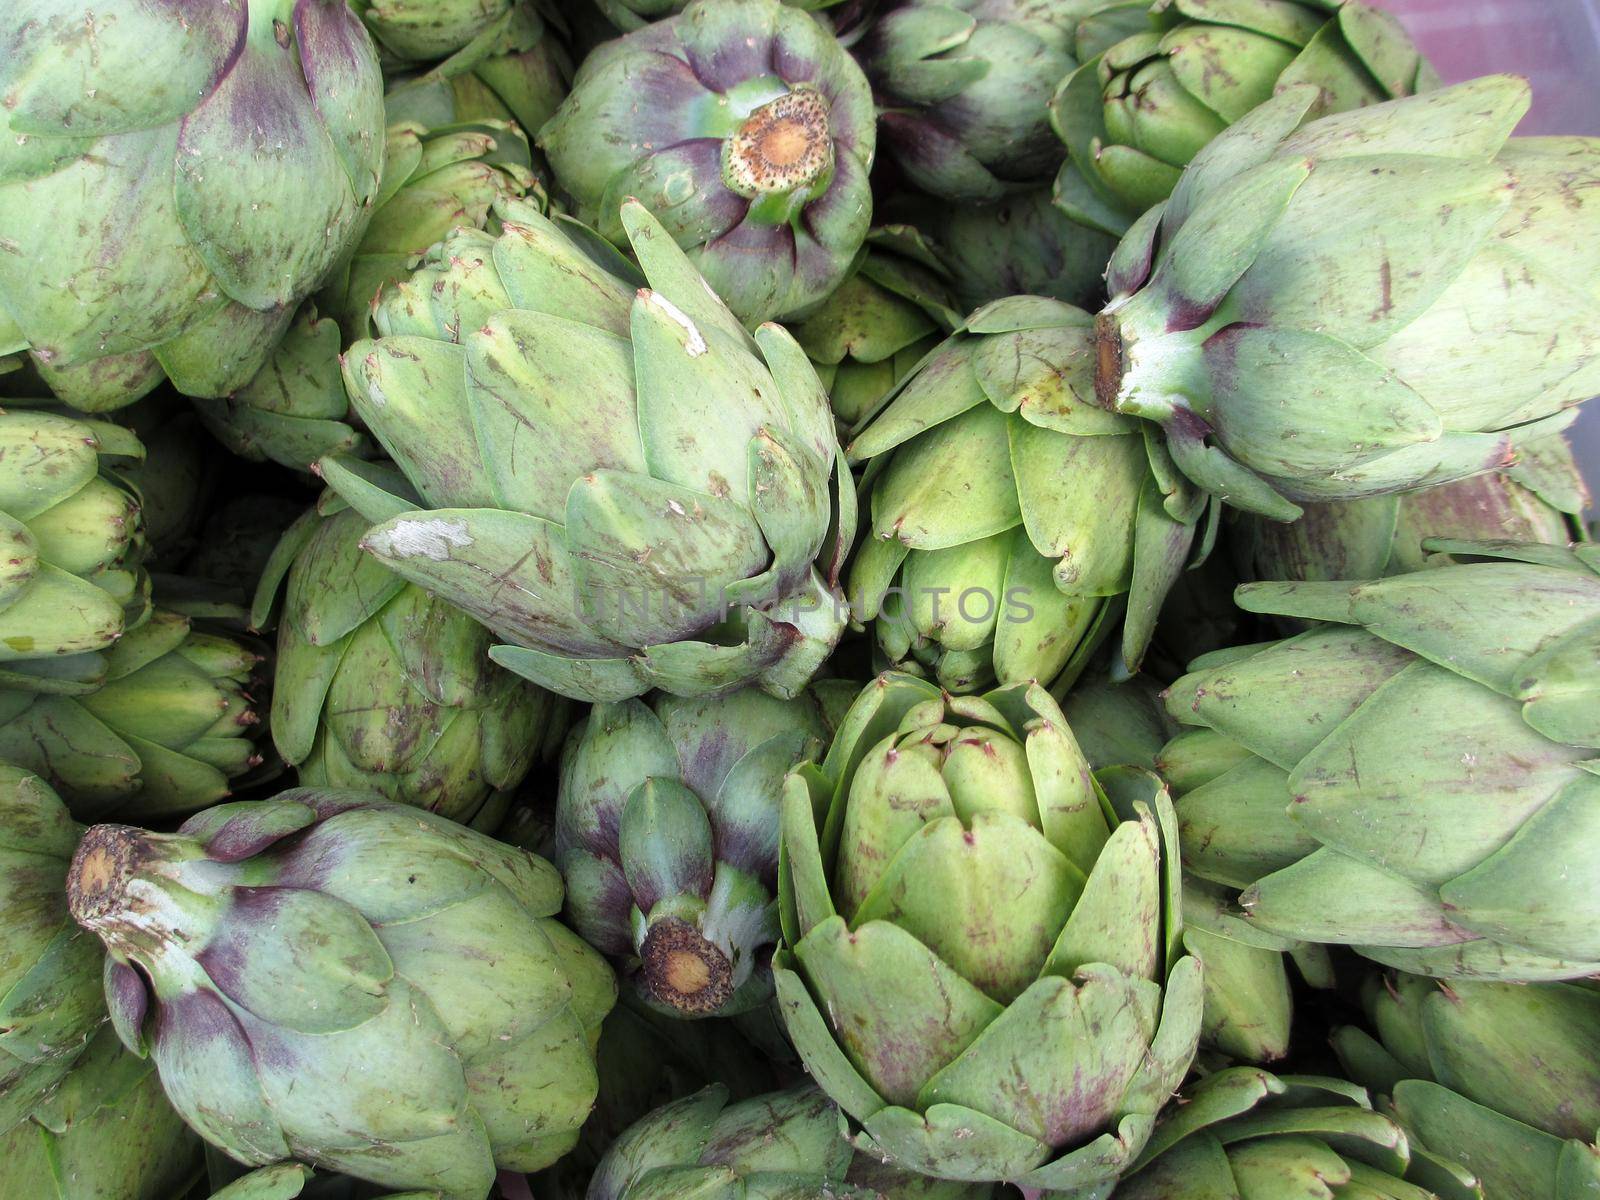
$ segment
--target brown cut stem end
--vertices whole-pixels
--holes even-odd
[[[90,828],[80,843],[68,871],[66,885],[69,908],[75,920],[85,928],[94,929],[106,916],[122,907],[125,886],[138,860],[143,831],[132,827],[106,824]]]
[[[698,1016],[714,1013],[724,1006],[733,995],[732,968],[729,958],[688,923],[676,918],[666,918],[651,926],[641,949],[643,989],[650,998],[687,1015]]]
[[[1097,405],[1109,411],[1115,411],[1125,367],[1123,342],[1119,323],[1114,315],[1102,313],[1096,317],[1094,331],[1096,358],[1095,392]]]

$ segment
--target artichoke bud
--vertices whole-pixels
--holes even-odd
[[[549,864],[438,817],[358,793],[298,788],[274,800],[213,807],[169,835],[103,825],[86,834],[67,878],[67,901],[77,922],[98,935],[111,954],[104,985],[116,1029],[131,1050],[152,1056],[172,1104],[196,1132],[251,1167],[295,1159],[392,1188],[428,1187],[462,1199],[486,1193],[498,1168],[527,1172],[545,1167],[572,1147],[595,1098],[594,1041],[615,996],[615,981],[601,960],[553,918],[561,903],[561,881]]]
[[[639,701],[597,706],[572,735],[563,759],[557,805],[556,860],[568,882],[568,911],[579,932],[627,971],[646,1000],[676,1016],[722,1015],[748,1010],[771,995],[767,962],[778,934],[774,889],[777,866],[777,810],[784,776],[798,761],[821,750],[831,729],[820,693],[809,690],[786,702],[747,688],[719,698],[688,701],[659,696],[649,706]]]
[[[791,773],[784,792],[780,904],[785,944],[773,961],[780,1011],[808,1069],[859,1125],[856,1144],[925,1174],[973,1182],[1006,1180],[1028,1187],[1080,1186],[1115,1175],[1139,1152],[1155,1112],[1187,1071],[1200,1030],[1203,1007],[1198,964],[1183,952],[1170,803],[1155,777],[1132,768],[1111,768],[1094,777],[1057,704],[1036,684],[1017,685],[978,696],[952,697],[911,676],[888,674],[868,686],[843,718],[827,757]],[[1041,1046],[1037,1029],[1070,1027],[1083,1033]],[[1101,1158],[1110,1127],[1124,1131],[1112,1163]],[[1059,1105],[1018,1100],[1069,1093],[1077,1099]],[[955,1136],[955,1129],[986,1130],[977,1146]],[[906,1027],[940,1032],[908,1044]]]

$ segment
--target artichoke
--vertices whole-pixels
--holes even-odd
[[[952,305],[947,270],[919,232],[901,224],[871,231],[850,274],[811,315],[791,327],[796,340],[808,354],[827,388],[832,409],[841,429],[847,430],[872,411],[937,342],[961,322]]]
[[[1142,218],[1119,247],[1108,277],[1114,300],[1098,319],[1098,395],[1104,406],[1156,422],[1158,476],[1175,469],[1234,506],[1282,521],[1300,516],[1299,502],[1350,499],[1442,483],[1505,465],[1517,443],[1533,442],[1571,418],[1563,410],[1600,390],[1600,214],[1593,199],[1600,176],[1600,139],[1507,139],[1529,104],[1525,81],[1499,76],[1319,120],[1295,131],[1317,102],[1317,89],[1300,84],[1257,108],[1198,154],[1169,202]]]
[[[556,819],[555,860],[566,880],[569,921],[586,940],[613,960],[650,1002],[676,1015],[697,1016],[745,1011],[772,996],[768,960],[779,935],[776,901],[779,807],[785,776],[797,763],[820,756],[832,733],[824,702],[812,689],[789,701],[746,689],[718,697],[686,699],[658,695],[650,706],[638,700],[597,705],[573,733],[563,756]]]
[[[1405,1129],[1390,1116],[1375,1110],[1365,1090],[1344,1080],[1317,1076],[1276,1076],[1254,1068],[1235,1067],[1199,1079],[1164,1117],[1135,1169],[1110,1191],[1068,1194],[1085,1199],[1114,1195],[1117,1200],[1215,1200],[1220,1197],[1401,1200],[1485,1200],[1473,1176],[1412,1144]]]
[[[0,683],[0,759],[25,767],[48,779],[80,820],[99,820],[113,814],[146,822],[196,811],[229,795],[234,781],[263,762],[255,743],[260,730],[251,692],[264,650],[251,640],[200,625],[182,612],[158,607],[148,621],[124,635],[104,653],[79,656],[75,672]]]
[[[148,398],[117,413],[118,422],[131,428],[145,449],[144,459],[116,468],[118,475],[131,484],[136,493],[151,559],[169,568],[187,556],[198,543],[201,527],[213,504],[221,470],[217,447],[183,399],[171,395]]]
[[[1112,1179],[1141,1151],[1161,1106],[1180,1083],[1195,1053],[1203,1006],[1199,965],[1184,953],[1171,804],[1150,773],[1118,768],[1093,777],[1057,706],[1038,685],[1012,686],[981,697],[954,698],[911,676],[884,675],[866,688],[842,720],[827,758],[790,776],[784,795],[780,895],[784,942],[773,963],[777,994],[787,1028],[810,1074],[859,1125],[856,1146],[907,1169],[945,1179],[1003,1181],[1052,1192]]]
[[[942,199],[992,203],[1016,188],[1046,186],[1066,153],[1049,126],[1048,105],[1057,84],[1083,62],[1147,24],[1148,0],[903,0],[882,13],[868,29],[859,51],[880,103],[885,146],[915,185]]]
[[[374,313],[379,339],[357,343],[344,357],[352,404],[432,512],[370,484],[359,465],[324,459],[323,476],[376,525],[363,546],[400,575],[460,607],[513,645],[493,648],[494,661],[562,695],[601,702],[625,699],[656,687],[680,695],[704,694],[754,682],[778,696],[798,693],[831,651],[846,619],[834,587],[855,531],[854,495],[820,382],[797,344],[777,325],[747,335],[655,220],[636,203],[622,210],[645,279],[581,227],[554,223],[524,204],[504,203],[501,236],[459,229],[432,253],[412,280],[387,294]]]
[[[566,729],[566,703],[489,662],[490,633],[466,614],[406,581],[362,552],[359,542],[368,525],[358,513],[339,503],[325,503],[322,513],[310,511],[285,534],[262,576],[251,618],[257,628],[265,624],[278,592],[288,580],[279,628],[271,726],[274,743],[304,784],[361,789],[491,830],[533,764],[553,758]]]
[[[1144,597],[1163,594],[1174,567],[1161,540],[1168,523],[1138,423],[1093,403],[1093,320],[1086,313],[1041,297],[1016,297],[982,308],[920,365],[857,434],[848,451],[852,462],[867,464],[871,531],[852,564],[848,588],[854,616],[873,623],[878,652],[893,666],[928,673],[950,691],[969,692],[991,685],[1073,678],[1123,614],[1123,596],[1134,590],[1136,615],[1146,611]],[[1149,635],[1149,617],[1139,617],[1128,626],[1130,667]]]
[[[1170,689],[1167,711],[1189,729],[1162,750],[1162,768],[1176,791],[1185,866],[1200,878],[1237,890],[1251,925],[1271,934],[1314,942],[1347,944],[1385,965],[1444,978],[1530,980],[1578,977],[1600,971],[1600,782],[1590,770],[1600,739],[1591,675],[1600,624],[1600,555],[1595,549],[1479,547],[1489,557],[1371,582],[1252,584],[1238,590],[1239,605],[1250,611],[1329,622],[1288,641],[1208,655]]]
[[[56,1091],[24,1122],[0,1137],[6,1195],[28,1200],[174,1200],[203,1174],[199,1140],[167,1102],[153,1065],[126,1051],[110,1028],[103,1026]]]
[[[620,246],[629,240],[619,210],[633,196],[654,212],[732,311],[746,324],[796,318],[825,299],[846,276],[869,229],[872,206],[868,177],[875,151],[875,116],[869,87],[856,64],[817,19],[778,0],[696,0],[681,13],[603,45],[584,60],[569,96],[537,136],[561,186],[577,201],[578,215]]]
[[[518,128],[499,121],[490,120],[428,128],[407,121],[389,126],[384,174],[371,223],[313,300],[304,305],[262,372],[226,399],[196,401],[196,407],[214,435],[235,454],[306,470],[322,455],[367,450],[366,438],[351,426],[339,358],[342,349],[363,335],[369,305],[384,287],[406,277],[426,251],[457,227],[486,228],[495,202],[524,194],[534,182],[527,138]]]
[[[0,685],[26,684],[36,678],[69,677],[149,614],[149,580],[142,566],[147,550],[137,491],[120,472],[143,458],[145,449],[132,432],[120,426],[34,411],[0,411],[0,530],[7,546],[4,575],[0,575],[0,664]]]
[[[74,917],[107,945],[106,996],[117,1032],[133,1052],[152,1055],[169,1099],[191,1127],[237,1160],[256,1167],[292,1158],[390,1187],[435,1187],[451,1200],[482,1200],[500,1167],[527,1172],[548,1164],[572,1146],[595,1097],[594,1038],[615,997],[615,982],[600,958],[553,918],[561,904],[560,878],[551,865],[432,814],[353,792],[302,788],[262,801],[215,806],[170,835],[102,824],[86,833],[68,877],[68,896]]]
[[[1429,559],[1423,543],[1430,538],[1475,541],[1564,544],[1582,539],[1581,517],[1590,500],[1580,472],[1565,438],[1557,435],[1520,448],[1519,462],[1508,469],[1410,493],[1307,506],[1304,517],[1289,525],[1243,514],[1233,545],[1241,576],[1247,580],[1330,580],[1371,578],[1421,569]]]
[[[1344,112],[1438,87],[1438,78],[1395,17],[1359,0],[1240,0],[1222,5],[1212,0],[1157,0],[1150,8],[1150,26],[1115,44],[1062,80],[1050,104],[1051,121],[1071,155],[1057,189],[1099,217],[1108,206],[1129,222],[1168,198],[1186,166],[1212,139],[1284,88],[1305,83],[1321,89],[1310,111],[1317,116]]]
[[[729,1090],[719,1083],[653,1111],[622,1134],[604,1157],[589,1184],[586,1200],[669,1200],[685,1196],[752,1197],[827,1197],[839,1200],[987,1200],[992,1188],[913,1176],[890,1169],[851,1148],[841,1112],[817,1086],[808,1084],[730,1104]]]
[[[95,941],[72,923],[63,889],[68,867],[81,833],[58,798],[42,780],[16,767],[0,764],[0,933],[4,939],[0,946],[0,1135],[22,1121],[65,1076],[105,1016],[99,985],[102,955]]]
[[[1374,1090],[1391,1096],[1395,1113],[1414,1138],[1482,1179],[1486,1195],[1498,1200],[1548,1200],[1585,1195],[1600,1188],[1600,1151],[1595,1147],[1600,1120],[1600,993],[1587,986],[1557,983],[1533,985],[1456,981],[1447,987],[1416,976],[1401,975],[1384,981],[1369,976],[1363,992],[1367,1014],[1379,1038],[1351,1026],[1334,1031],[1334,1046],[1349,1073]]]
[[[9,251],[0,258],[0,352],[27,349],[54,393],[78,408],[116,408],[152,389],[165,374],[185,395],[224,396],[258,373],[296,309],[360,235],[378,188],[384,146],[381,78],[371,42],[345,4],[335,0],[255,0],[225,5],[103,5],[80,0],[24,0],[12,9],[0,79],[0,218]]]

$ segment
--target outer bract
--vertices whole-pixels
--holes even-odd
[[[486,228],[496,201],[522,195],[534,184],[528,140],[520,130],[501,121],[489,120],[427,128],[412,122],[393,123],[388,130],[383,179],[370,224],[312,301],[305,304],[263,370],[227,399],[197,401],[197,408],[216,437],[235,454],[306,470],[323,454],[371,451],[366,438],[349,424],[348,401],[340,371],[339,352],[365,334],[368,308],[382,288],[406,277],[428,249],[458,227]]]
[[[571,736],[563,758],[557,806],[555,859],[567,883],[569,920],[582,935],[634,978],[644,998],[680,1016],[700,1016],[746,1010],[771,998],[769,955],[779,936],[776,900],[779,807],[784,778],[797,763],[820,756],[833,731],[822,701],[811,689],[788,701],[748,688],[725,696],[687,700],[659,695],[649,706],[637,699],[597,706]]]
[[[876,130],[872,97],[859,68],[826,28],[809,14],[774,0],[696,0],[680,14],[603,45],[589,55],[577,74],[571,95],[537,137],[562,187],[576,199],[579,215],[620,246],[629,239],[618,211],[633,196],[654,212],[733,312],[749,326],[774,318],[794,318],[824,299],[845,277],[869,228],[872,204],[867,176],[874,157]]]
[[[77,656],[73,675],[45,674],[0,685],[0,757],[40,773],[59,790],[76,817],[90,822],[112,815],[147,822],[190,813],[229,796],[233,782],[263,762],[255,744],[261,730],[252,695],[266,650],[259,643],[201,625],[182,613],[159,607],[145,623],[126,633],[103,653]]]
[[[14,410],[0,413],[0,535],[5,547],[0,593],[0,684],[27,683],[39,675],[71,677],[84,671],[95,655],[149,615],[149,580],[142,566],[147,550],[137,493],[115,469],[141,461],[145,450],[132,431],[110,423],[79,420],[50,413]]]
[[[8,1196],[23,1200],[168,1200],[189,1194],[188,1189],[202,1174],[200,1142],[167,1101],[154,1065],[126,1051],[110,1026],[103,1026],[85,1053],[77,1059],[66,1079],[28,1119],[0,1138],[0,1174]]]
[[[495,661],[565,696],[617,701],[657,687],[678,695],[706,694],[754,682],[778,696],[798,693],[831,651],[846,618],[834,586],[855,529],[854,494],[822,387],[800,347],[777,325],[748,336],[654,219],[636,203],[622,210],[644,278],[579,225],[553,222],[523,204],[507,203],[500,237],[458,229],[412,279],[381,299],[374,317],[381,338],[352,346],[344,362],[354,408],[411,482],[426,507],[376,488],[354,467],[325,459],[324,476],[377,525],[362,543],[378,560],[471,614],[510,643],[492,650]]]
[[[0,264],[0,351],[27,349],[55,393],[80,409],[116,408],[153,388],[164,372],[186,395],[223,396],[256,374],[287,327],[297,303],[312,292],[361,232],[378,187],[383,155],[381,81],[372,43],[343,0],[262,0],[198,7],[173,0],[109,5],[88,0],[23,0],[12,7],[0,72],[0,213],[9,248]]]
[[[1335,1030],[1334,1045],[1351,1076],[1391,1098],[1396,1113],[1413,1138],[1480,1177],[1487,1196],[1509,1200],[1571,1200],[1600,1190],[1600,1151],[1595,1147],[1600,1120],[1600,994],[1586,986],[1563,984],[1517,985],[1456,981],[1447,987],[1421,977],[1401,975],[1388,979],[1369,978],[1362,997],[1378,1040],[1355,1026]]]
[[[288,584],[279,626],[271,724],[275,745],[307,785],[360,788],[485,829],[493,829],[508,806],[513,792],[534,763],[552,759],[567,726],[566,703],[489,661],[490,633],[467,614],[401,578],[360,549],[367,521],[337,500],[304,515],[284,536],[261,578],[251,622],[261,627],[286,579]]]
[[[1239,603],[1247,610],[1329,622],[1289,641],[1208,655],[1169,691],[1168,712],[1191,729],[1162,752],[1176,785],[1202,781],[1177,800],[1186,866],[1200,877],[1237,890],[1251,924],[1273,934],[1316,942],[1346,943],[1379,962],[1444,978],[1555,979],[1590,975],[1600,968],[1600,786],[1591,766],[1600,741],[1592,666],[1600,633],[1600,557],[1587,547],[1478,548],[1504,561],[1463,562],[1368,583],[1252,584],[1239,589]]]
[[[1519,461],[1511,468],[1411,493],[1307,506],[1304,516],[1290,525],[1243,515],[1232,543],[1242,579],[1332,580],[1370,578],[1422,569],[1430,558],[1423,545],[1428,539],[1563,544],[1582,539],[1582,515],[1589,504],[1588,492],[1570,447],[1560,434],[1519,448]]]
[[[85,1047],[104,1014],[99,985],[102,955],[94,941],[72,923],[64,891],[67,868],[83,830],[73,823],[61,801],[42,780],[18,768],[0,764],[0,1134],[22,1121],[62,1079]]]
[[[571,1147],[595,1096],[593,1041],[616,990],[604,962],[554,919],[561,902],[560,878],[550,864],[428,813],[350,792],[298,788],[271,800],[219,806],[188,821],[175,835],[98,825],[84,837],[67,884],[73,915],[107,944],[106,994],[118,1033],[132,1051],[153,1056],[169,1100],[200,1135],[249,1166],[293,1158],[391,1187],[434,1186],[453,1200],[482,1200],[500,1167],[524,1171],[541,1168]]]
[[[784,1022],[809,1072],[860,1127],[855,1144],[904,1168],[943,1179],[1013,1183],[1047,1192],[1104,1183],[1131,1164],[1194,1056],[1203,1007],[1199,964],[1184,954],[1171,805],[1153,775],[1132,769],[1104,771],[1096,782],[1053,700],[1037,685],[1013,686],[981,697],[953,698],[910,676],[884,675],[868,686],[844,718],[827,758],[792,775],[785,789],[780,887],[784,941],[773,968]]]
[[[1313,1076],[1277,1076],[1251,1068],[1231,1068],[1203,1078],[1189,1088],[1159,1124],[1136,1168],[1113,1189],[1065,1194],[1064,1200],[1175,1200],[1361,1198],[1389,1200],[1484,1200],[1485,1193],[1468,1173],[1412,1144],[1400,1122],[1375,1110],[1364,1089],[1341,1079]]]
[[[1051,120],[1071,154],[1058,187],[1063,194],[1084,196],[1085,208],[1097,214],[1108,205],[1129,222],[1169,196],[1186,166],[1213,138],[1285,87],[1307,83],[1320,89],[1311,115],[1324,116],[1414,94],[1438,86],[1438,79],[1396,18],[1361,0],[1157,0],[1150,8],[1150,26],[1114,45],[1063,80],[1050,105]]]
[[[912,373],[850,443],[850,459],[868,464],[870,531],[851,568],[849,594],[856,619],[872,622],[879,651],[895,667],[926,672],[950,691],[969,692],[993,685],[1074,677],[1123,615],[1125,595],[1135,593],[1124,646],[1130,667],[1142,653],[1159,599],[1183,561],[1170,552],[1169,529],[1188,530],[1166,511],[1203,497],[1163,496],[1138,423],[1095,406],[1093,395],[1093,321],[1082,311],[1039,297],[1014,297],[981,309]]]
[[[843,1115],[822,1090],[810,1083],[731,1104],[728,1089],[718,1084],[653,1111],[621,1135],[599,1165],[587,1189],[587,1200],[671,1200],[689,1195],[741,1200],[763,1197],[827,1197],[842,1200],[985,1200],[991,1187],[921,1178],[890,1169],[851,1148]]]
[[[1532,441],[1571,419],[1563,411],[1600,390],[1600,210],[1593,201],[1600,178],[1600,139],[1507,139],[1529,105],[1526,81],[1496,76],[1300,125],[1319,97],[1311,86],[1295,86],[1255,110],[1198,154],[1169,201],[1140,220],[1118,249],[1108,276],[1114,301],[1099,317],[1099,396],[1104,405],[1158,422],[1177,469],[1230,504],[1282,521],[1299,516],[1299,501],[1340,500],[1430,486],[1507,464],[1517,443]]]
[[[883,400],[937,342],[961,323],[952,306],[948,272],[920,233],[910,226],[896,225],[872,231],[849,276],[806,319],[792,326],[793,335],[811,359],[829,392],[830,403],[841,430],[847,430],[880,406]]]
[[[995,201],[1019,186],[1046,186],[1066,153],[1048,125],[1048,101],[1060,81],[1111,44],[1147,25],[1145,0],[911,0],[893,5],[871,24],[859,50],[880,101],[884,142],[914,184],[933,195],[960,201]]]

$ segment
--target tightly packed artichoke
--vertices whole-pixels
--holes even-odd
[[[1443,33],[1475,5],[1417,23],[1367,0],[16,0],[0,22],[0,889],[0,1200],[1600,1200],[1600,564],[1578,406],[1600,387],[1600,137],[1516,135],[1532,89],[1514,76],[1438,77],[1462,58]],[[1535,4],[1517,16],[1533,35],[1575,29]]]

